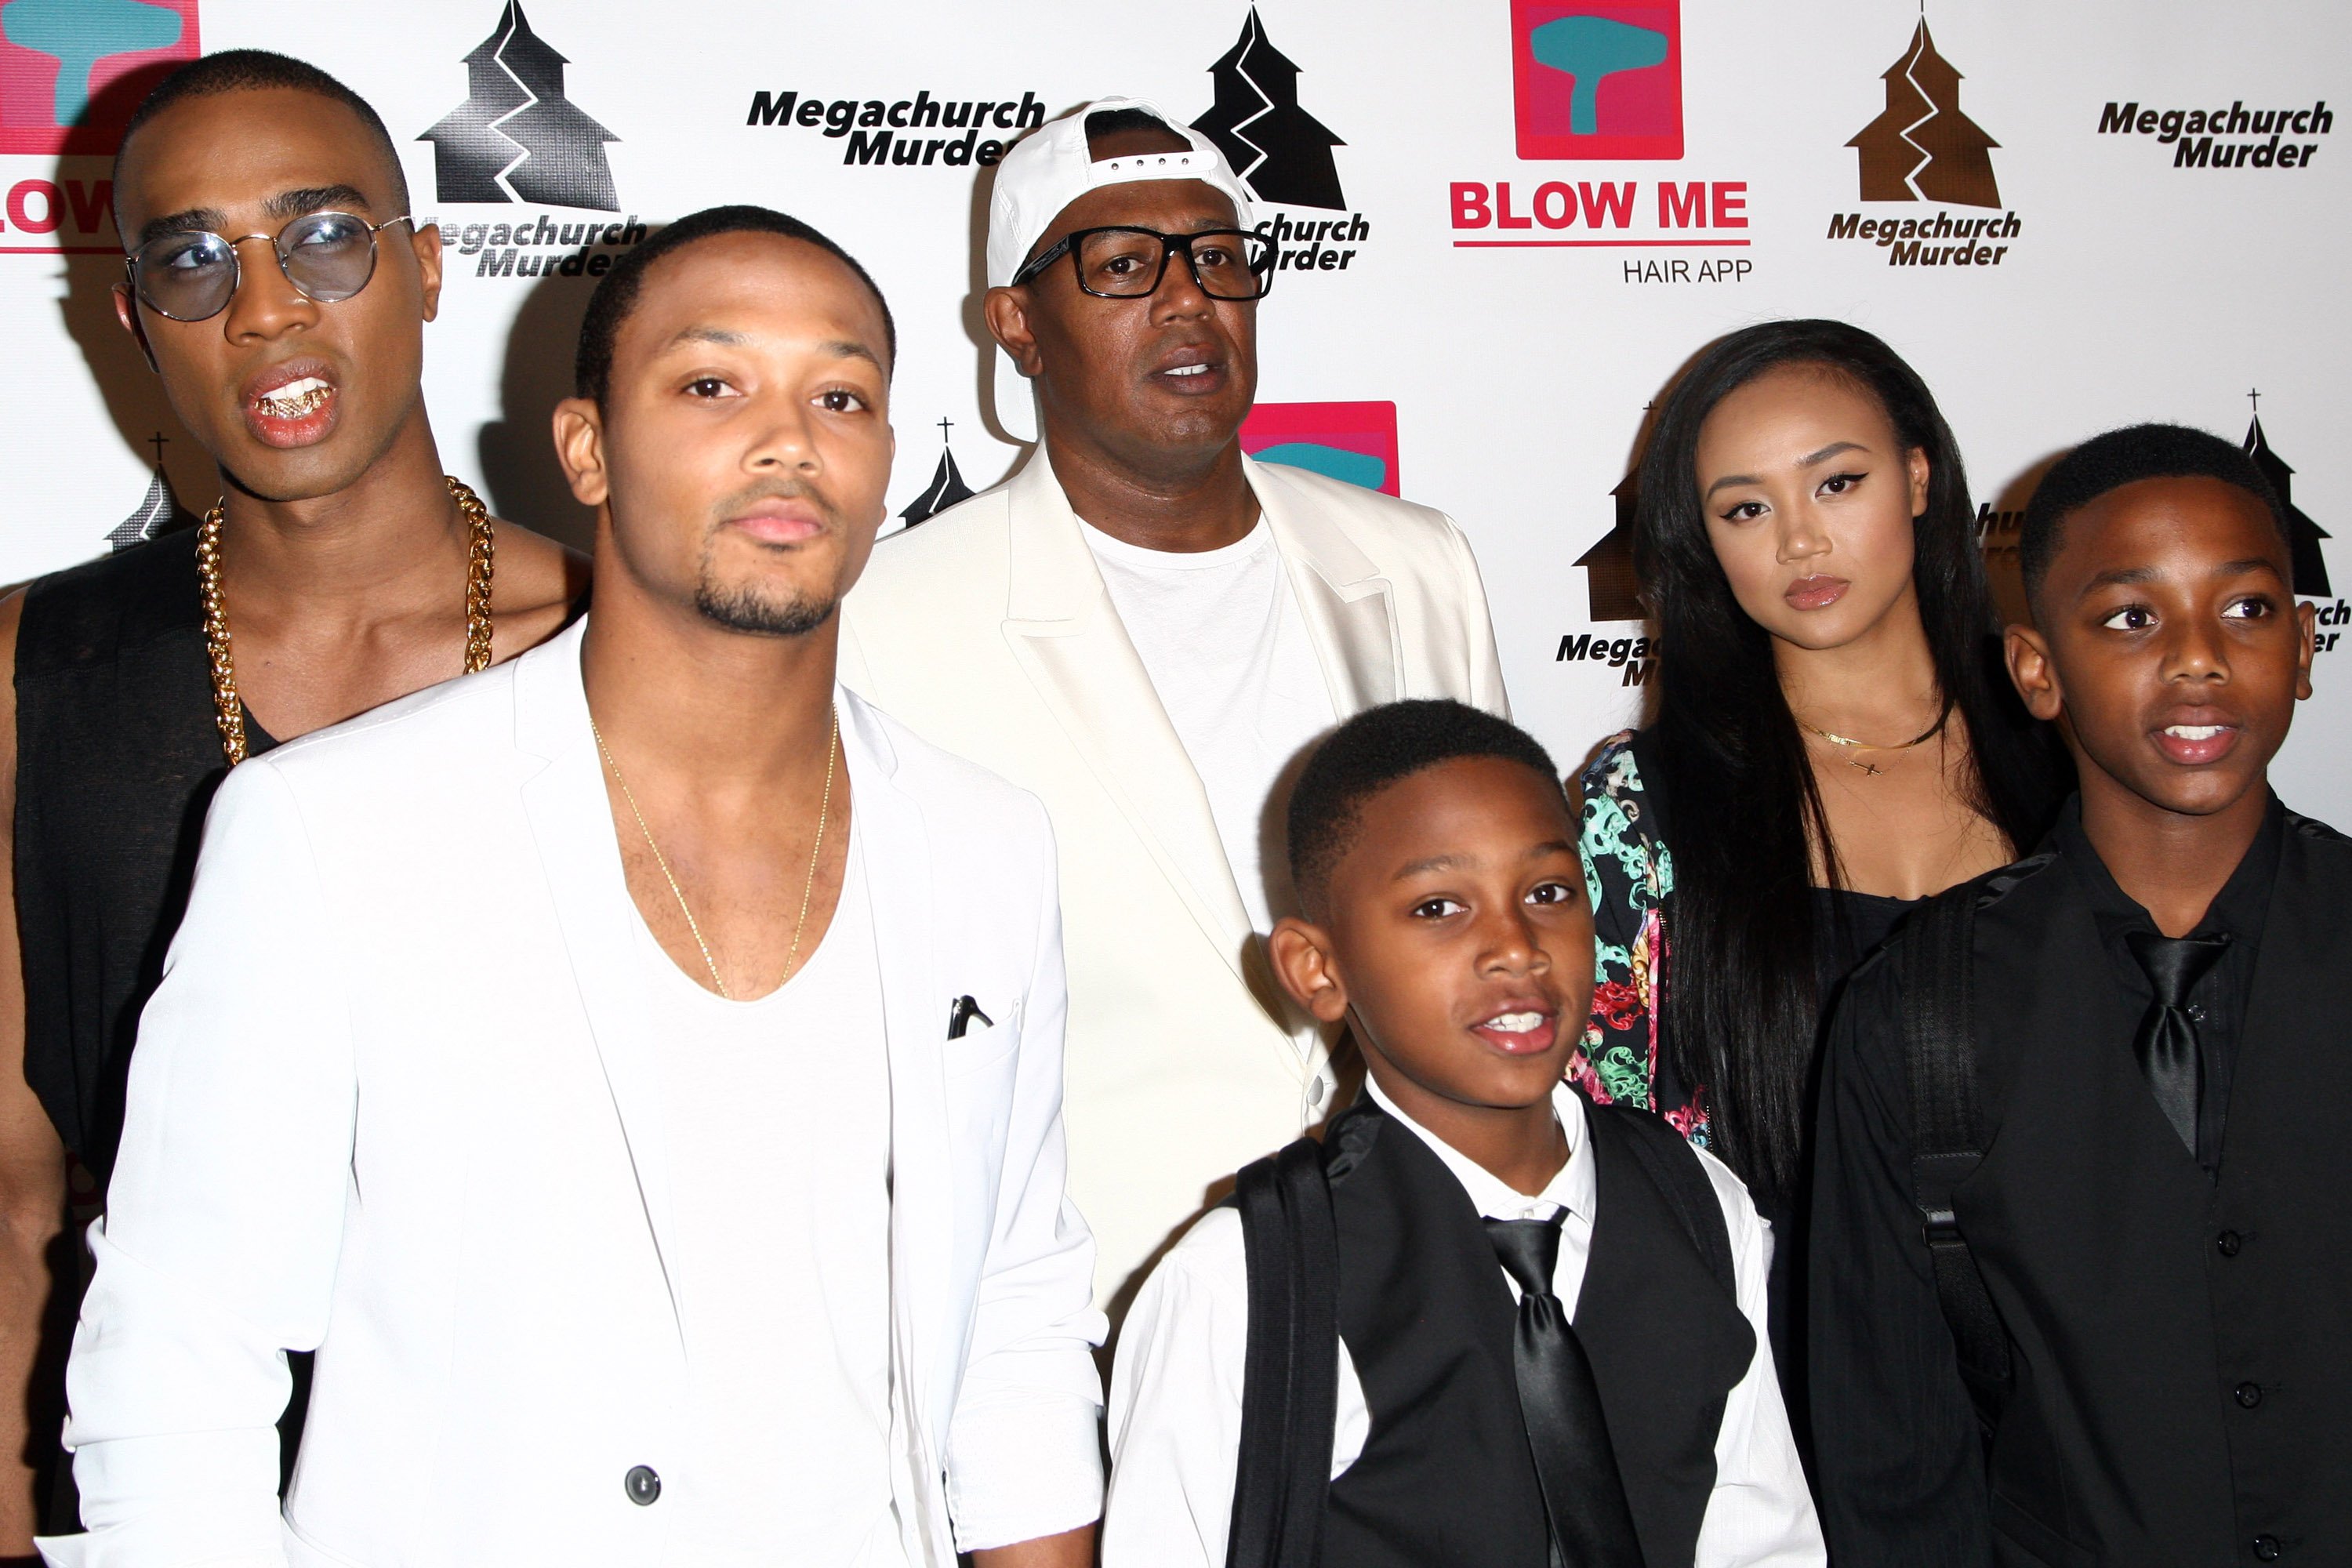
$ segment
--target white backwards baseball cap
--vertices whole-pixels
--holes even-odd
[[[1009,286],[1035,244],[1070,204],[1095,188],[1147,180],[1197,179],[1225,194],[1234,202],[1238,226],[1249,229],[1253,221],[1249,194],[1221,152],[1205,137],[1147,100],[1107,97],[1086,104],[1068,115],[1046,123],[1013,146],[998,165],[991,201],[985,272],[990,288]],[[1154,151],[1097,162],[1090,154],[1086,128],[1090,115],[1122,110],[1139,110],[1158,120],[1190,144],[1189,151]],[[1007,434],[1022,440],[1037,439],[1033,389],[1002,346],[997,350],[994,400],[998,420]]]

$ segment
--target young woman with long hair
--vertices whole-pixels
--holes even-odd
[[[1736,1170],[1776,1227],[1773,1334],[1786,1380],[1798,1380],[1795,1289],[1803,1269],[1800,1220],[1818,1037],[1840,982],[1916,901],[2031,851],[2064,795],[2063,752],[2017,701],[1999,665],[1998,629],[1959,451],[1926,384],[1883,341],[1842,321],[1786,320],[1738,331],[1705,349],[1665,395],[1640,466],[1635,552],[1662,647],[1654,722],[1609,741],[1585,773],[1581,849],[1595,896],[1600,973],[1580,1079],[1597,1099],[1650,1105]]]

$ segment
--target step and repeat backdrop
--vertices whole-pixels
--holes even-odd
[[[281,0],[11,0],[0,9],[0,385],[5,388],[0,581],[15,582],[126,543],[209,503],[219,484],[112,318],[121,256],[108,212],[110,153],[142,74],[205,51],[256,45],[312,59],[375,103],[402,148],[418,216],[437,220],[453,251],[425,383],[445,462],[509,517],[584,543],[589,521],[564,491],[546,436],[588,291],[613,258],[669,217],[721,201],[778,205],[835,235],[874,271],[901,322],[893,511],[911,524],[1022,461],[991,410],[979,253],[992,163],[1021,132],[1097,95],[1136,94],[1217,138],[1253,190],[1282,263],[1261,318],[1263,400],[1244,438],[1254,450],[1445,509],[1477,547],[1517,712],[1566,762],[1638,712],[1655,665],[1624,540],[1625,479],[1647,406],[1680,364],[1716,334],[1775,315],[1837,315],[1883,334],[1924,372],[1965,447],[1986,550],[2009,584],[2022,500],[2052,457],[2095,430],[2147,417],[2187,421],[2250,443],[2296,507],[2295,591],[2320,607],[2316,687],[2279,770],[2289,800],[2352,826],[2352,554],[2349,363],[2352,128],[2352,15],[2336,0],[1203,0],[1142,10],[1090,0],[406,0],[399,5],[292,5]]]

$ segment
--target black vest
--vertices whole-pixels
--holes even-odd
[[[142,1008],[159,981],[164,953],[184,912],[205,809],[226,768],[215,714],[192,529],[36,581],[26,594],[16,656],[17,767],[14,864],[26,992],[26,1075],[67,1144],[104,1184],[120,1139],[123,1079]],[[276,743],[247,717],[249,752],[257,755]]]
[[[1977,916],[1978,1035],[1996,1127],[1979,1171],[1955,1190],[1955,1210],[2010,1336],[2016,1384],[1993,1434],[1989,1467],[1996,1555],[2001,1563],[2170,1565],[2352,1563],[2352,846],[2323,827],[2290,817],[2244,1015],[2218,1179],[2208,1179],[2163,1119],[2131,1055],[2137,1009],[2111,988],[2082,979],[2107,972],[2098,933],[2063,860],[2019,884]],[[2031,1018],[2036,1039],[2084,1041],[2084,1047],[2023,1057],[2015,1021]]]
[[[1475,1207],[1434,1152],[1366,1098],[1333,1123],[1323,1146],[1339,1243],[1339,1323],[1372,1417],[1362,1455],[1329,1489],[1321,1560],[1345,1568],[1543,1567],[1548,1548],[1545,1515],[1518,1405],[1513,1359],[1516,1307]],[[1588,1105],[1586,1120],[1597,1163],[1596,1225],[1573,1323],[1594,1368],[1621,1472],[1649,1568],[1689,1564],[1715,1479],[1714,1449],[1727,1397],[1751,1363],[1756,1337],[1633,1142],[1648,1138],[1667,1159],[1696,1159],[1664,1123],[1644,1112]]]

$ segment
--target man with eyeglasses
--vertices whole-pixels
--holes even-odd
[[[999,346],[996,412],[1008,432],[1041,445],[1009,482],[887,541],[845,606],[845,677],[934,742],[978,761],[1045,798],[1058,837],[1071,990],[1066,1093],[1071,1195],[1097,1237],[1097,1299],[1116,1310],[1125,1284],[1232,1173],[1338,1109],[1328,1040],[1278,994],[1260,948],[1274,918],[1286,911],[1280,783],[1308,742],[1359,709],[1402,698],[1453,697],[1500,712],[1506,704],[1483,587],[1463,533],[1443,514],[1306,471],[1246,458],[1236,435],[1255,395],[1257,305],[1271,278],[1271,243],[1254,230],[1247,192],[1212,143],[1139,100],[1106,98],[1038,130],[1003,159],[990,204],[985,318]]]
[[[420,391],[424,325],[436,312],[443,254],[437,230],[412,219],[399,159],[378,115],[350,89],[310,66],[278,55],[240,49],[190,63],[156,88],[130,121],[113,170],[115,213],[129,255],[116,305],[184,426],[217,462],[222,495],[201,525],[37,581],[0,604],[0,654],[13,668],[0,734],[14,898],[0,900],[0,1048],[21,1042],[25,1075],[0,1081],[0,1386],[24,1387],[51,1280],[44,1254],[65,1221],[68,1151],[102,1194],[120,1136],[123,1075],[137,1024],[183,910],[206,804],[229,768],[289,739],[530,647],[557,631],[586,583],[583,557],[490,516],[469,489],[444,477]],[[0,1556],[31,1552],[33,1488],[23,1469],[0,1473]],[[51,1370],[33,1390],[37,1452],[50,1453],[62,1399]],[[0,1398],[0,1444],[13,1467],[26,1450],[26,1399]],[[49,1530],[72,1529],[72,1493],[62,1482],[43,1506]],[[450,920],[470,919],[464,888],[451,888]]]

